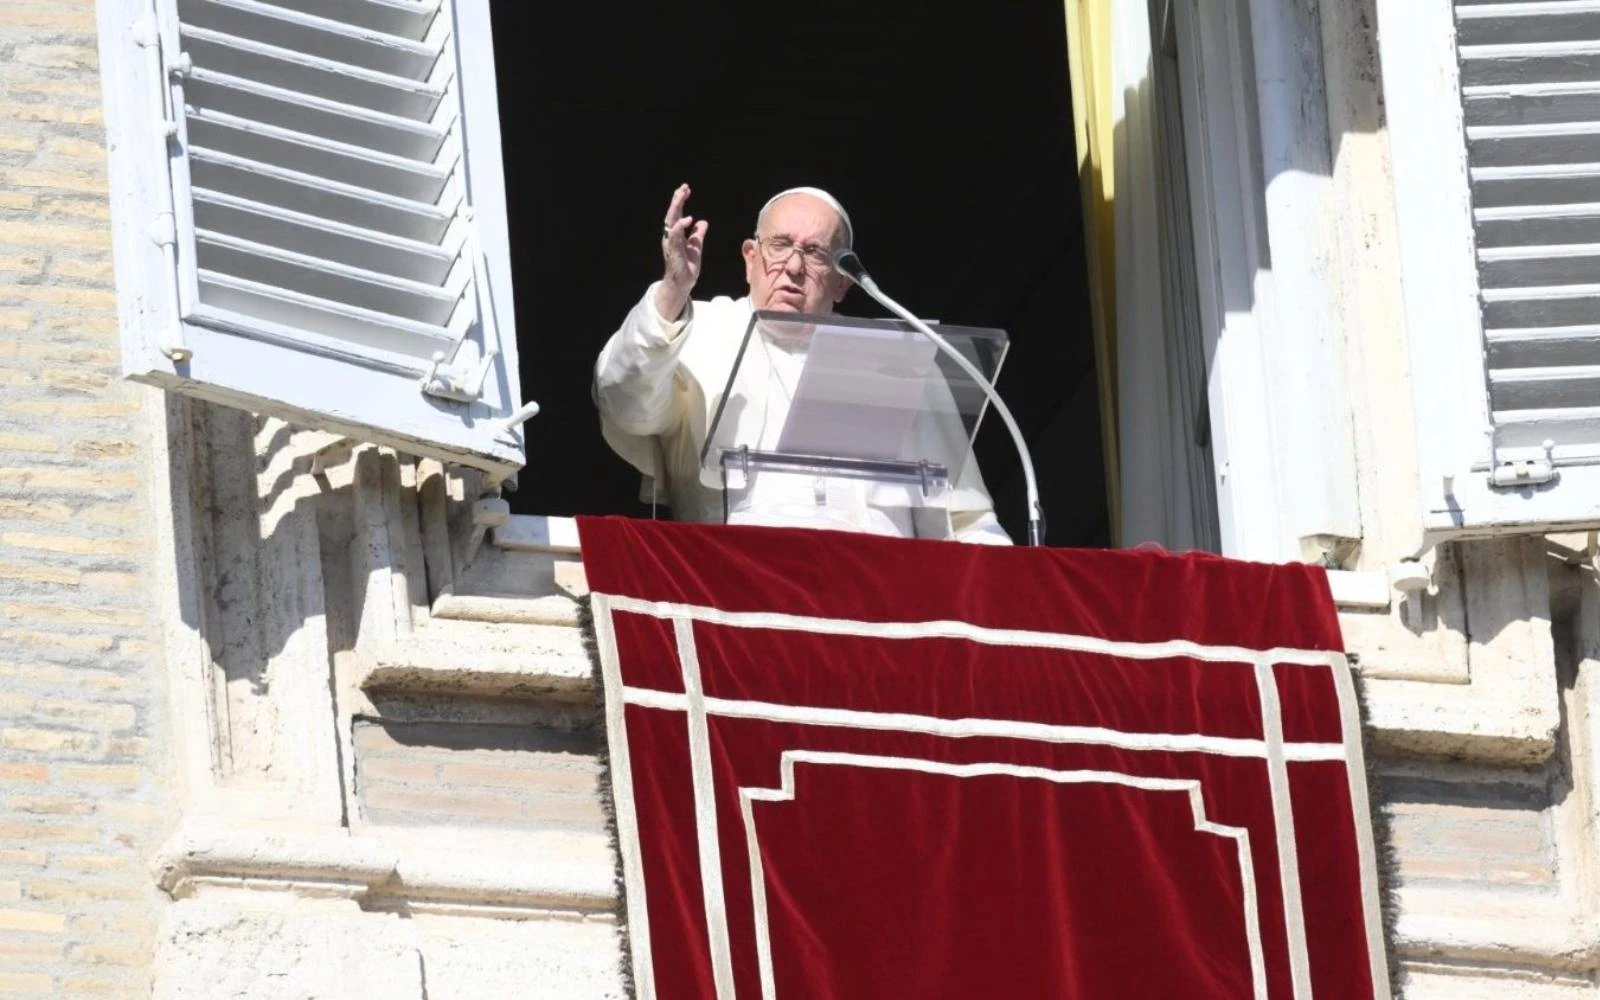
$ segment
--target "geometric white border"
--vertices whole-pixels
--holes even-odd
[[[996,762],[954,764],[920,759],[821,751],[787,750],[780,755],[781,787],[776,789],[740,788],[740,806],[746,835],[758,957],[763,1000],[776,1000],[763,866],[751,802],[794,800],[794,763],[914,771],[962,778],[1001,775],[1066,784],[1112,784],[1148,791],[1186,793],[1197,831],[1234,840],[1236,848],[1243,891],[1245,933],[1250,957],[1254,1000],[1267,999],[1267,985],[1252,856],[1246,829],[1207,821],[1199,780],[1155,778],[1089,770],[1058,770]]]
[[[699,831],[703,891],[718,1000],[734,1000],[720,864],[706,862],[718,857],[714,785],[706,723],[708,715],[727,715],[826,725],[853,724],[873,728],[912,729],[942,736],[988,735],[993,727],[1035,727],[1010,720],[951,720],[886,713],[864,713],[704,698],[691,626],[695,620],[725,626],[893,639],[956,638],[983,644],[1069,650],[1147,661],[1178,658],[1248,664],[1255,668],[1265,739],[1243,740],[1187,734],[1131,734],[1087,727],[1037,727],[1044,730],[1077,730],[1054,734],[1058,740],[1141,749],[1176,749],[1175,740],[1192,752],[1266,757],[1271,787],[1294,1000],[1312,1000],[1287,764],[1291,760],[1345,760],[1357,839],[1373,995],[1380,1000],[1390,998],[1375,872],[1376,850],[1372,840],[1352,682],[1344,655],[1334,652],[1286,648],[1264,650],[1199,644],[1186,640],[1130,642],[1032,630],[995,629],[960,621],[870,622],[766,612],[730,612],[710,607],[595,593],[592,604],[604,680],[614,789],[619,802],[632,802],[631,773],[623,715],[626,704],[687,712],[697,816],[711,818]],[[1284,744],[1273,665],[1278,664],[1331,669],[1340,700],[1343,744]],[[627,687],[622,683],[611,616],[617,610],[673,622],[684,683],[683,694]],[[629,926],[634,982],[639,1000],[655,1000],[655,987],[636,816],[616,815],[629,901]],[[1028,739],[1052,739],[1043,732],[993,732]]]
[[[708,714],[706,710],[697,651],[693,635],[693,622],[685,617],[673,620],[676,645],[684,683],[687,727],[703,896],[710,954],[717,1000],[734,1000],[735,989],[722,874],[719,821],[716,813],[715,780],[710,751]]]
[[[960,621],[878,622],[796,615],[773,612],[732,612],[712,607],[682,603],[649,601],[618,595],[594,595],[603,598],[606,608],[664,620],[685,619],[732,627],[795,631],[884,639],[956,638],[987,645],[1016,646],[1086,652],[1137,660],[1153,660],[1183,658],[1214,662],[1254,663],[1263,658],[1278,664],[1310,666],[1348,665],[1343,653],[1290,648],[1250,649],[1246,647],[1207,645],[1187,640],[1137,642],[1035,630],[993,628]]]
[[[1270,787],[1279,866],[1281,896],[1284,909],[1292,987],[1295,1000],[1312,1000],[1309,957],[1304,924],[1297,844],[1283,737],[1281,707],[1272,661],[1258,657],[1253,663],[1267,754],[1267,769]]]
[[[591,611],[605,692],[606,726],[614,815],[617,828],[627,902],[627,925],[631,967],[637,1000],[655,1000],[654,965],[637,819],[633,809],[632,767],[625,727],[625,705],[619,694],[623,687],[620,672],[620,663],[609,599],[604,595],[594,594],[591,599]]]
[[[670,711],[689,711],[692,704],[708,716],[757,720],[781,723],[915,733],[950,738],[991,737],[1110,747],[1129,750],[1208,754],[1218,756],[1265,759],[1269,756],[1268,740],[1181,733],[1141,733],[1093,727],[985,718],[948,718],[905,713],[881,712],[791,705],[750,700],[736,700],[626,686],[622,690],[624,704]],[[1282,754],[1289,761],[1345,761],[1346,749],[1342,743],[1285,743]]]

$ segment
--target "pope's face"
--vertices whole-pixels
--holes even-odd
[[[800,193],[785,196],[769,207],[756,239],[744,240],[743,253],[751,300],[755,309],[829,315],[848,289],[850,281],[832,268],[831,252],[843,243],[841,219],[824,201]]]

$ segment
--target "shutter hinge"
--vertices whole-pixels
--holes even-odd
[[[158,350],[176,366],[192,361],[193,351],[183,343],[181,296],[178,292],[177,226],[173,209],[170,179],[166,179],[163,210],[153,216],[146,231],[150,240],[162,250],[172,283],[169,288],[175,323],[166,333]],[[156,85],[149,97],[153,117],[160,121],[168,155],[172,155],[171,142],[179,131],[174,115],[165,50],[159,23],[153,13],[145,13],[130,26],[131,41],[145,51],[144,58]],[[187,72],[191,65],[186,55],[182,57],[183,72]]]
[[[144,48],[160,45],[160,34],[154,16],[149,13],[137,20],[132,27],[131,37],[137,45]]]
[[[168,82],[186,75],[192,68],[192,62],[187,53],[181,53],[177,65],[169,66],[158,24],[153,15],[146,15],[134,23],[131,34],[135,44],[150,51],[149,57],[156,76],[160,79],[162,130],[168,140],[175,138],[179,127],[173,117]]]
[[[160,212],[151,221],[146,233],[152,242],[170,253],[176,242],[176,226],[174,214],[170,212]],[[181,343],[181,335],[174,335],[170,342],[160,347],[161,352],[174,363],[181,364],[192,360],[193,351]]]
[[[499,351],[492,347],[485,354],[474,371],[458,365],[446,365],[444,352],[435,352],[429,368],[422,378],[420,387],[424,393],[461,402],[477,402],[481,397],[483,385]]]
[[[174,245],[176,241],[176,226],[174,213],[169,212],[158,213],[152,220],[148,230],[148,235],[152,242],[159,246],[165,247]]]
[[[1546,456],[1539,459],[1516,460],[1500,462],[1494,465],[1489,472],[1490,487],[1501,489],[1515,489],[1546,484],[1560,477],[1553,458],[1554,441],[1546,440],[1541,444]]]

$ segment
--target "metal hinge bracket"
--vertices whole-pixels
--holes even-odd
[[[444,352],[436,352],[432,357],[430,366],[421,381],[421,388],[424,393],[460,402],[477,402],[481,397],[483,385],[499,351],[491,347],[484,355],[474,370],[463,366],[446,364]]]
[[[1503,461],[1494,465],[1489,472],[1490,487],[1501,489],[1515,489],[1546,484],[1560,477],[1553,458],[1554,441],[1547,440],[1541,443],[1546,456],[1538,459]]]

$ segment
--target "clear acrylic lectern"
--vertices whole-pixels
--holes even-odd
[[[708,431],[700,459],[703,485],[722,490],[727,523],[794,524],[923,537],[949,537],[951,511],[967,501],[979,480],[970,449],[988,402],[986,392],[928,338],[900,321],[756,311],[748,327]],[[1009,343],[1003,330],[942,326],[937,331],[992,381],[997,376]]]

